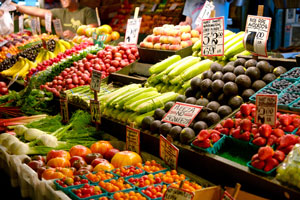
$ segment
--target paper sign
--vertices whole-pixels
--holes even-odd
[[[179,149],[164,137],[165,136],[160,135],[160,147],[159,152],[160,150],[160,156],[165,162],[165,163],[173,169],[177,169],[178,163],[178,161]]]
[[[99,35],[97,39],[97,44],[101,47],[105,46],[104,45],[104,43],[107,37],[107,35]]]
[[[54,21],[53,19],[54,28],[57,35],[61,37],[63,36],[63,31],[60,19],[55,19]]]
[[[37,24],[36,19],[31,19],[31,23],[30,24],[33,35],[37,34],[37,30],[36,27],[37,29]]]
[[[4,46],[7,42],[8,44],[8,40],[4,40],[3,42],[0,42],[0,47]]]
[[[48,33],[51,33],[52,31],[51,24],[52,18],[52,14],[50,13],[46,13],[45,16],[45,28]]]
[[[170,186],[169,186],[163,196],[163,200],[192,200],[194,197],[194,193],[189,191],[187,191],[183,189],[177,188]]]
[[[243,41],[244,46],[246,50],[250,51],[254,55],[259,56],[263,56],[267,57],[267,42],[271,25],[271,18],[258,16],[248,15],[246,25],[245,31],[245,35]]]
[[[202,106],[193,105],[179,102],[176,102],[175,104],[168,112],[164,117],[162,120],[163,122],[167,122],[172,124],[181,126],[186,127],[190,125],[193,120],[203,108]]]
[[[23,32],[24,30],[24,15],[20,15],[19,18],[19,32]]]
[[[213,2],[206,1],[197,18],[195,22],[195,23],[197,26],[201,26],[202,20],[204,19],[208,19],[210,17],[211,13],[211,12],[214,8],[215,6],[214,7]]]
[[[175,10],[178,4],[177,3],[173,3],[170,7],[169,10]]]
[[[130,43],[137,44],[138,40],[139,33],[141,22],[141,18],[136,18],[138,19],[128,19],[126,31],[125,36],[125,43]]]
[[[145,4],[141,4],[140,7],[140,11],[143,11],[145,7]]]
[[[99,101],[94,100],[90,100],[90,105],[91,117],[91,121],[94,123],[101,124],[101,113]]]
[[[133,128],[128,126],[126,126],[126,149],[130,151],[136,152],[136,153],[140,154],[140,130],[138,129]]]
[[[36,26],[38,34],[41,34],[40,19],[38,16],[36,19],[36,23],[37,22]]]
[[[62,122],[66,123],[69,122],[68,104],[67,97],[65,93],[63,92],[61,93],[60,94],[60,107],[62,119]]]
[[[274,126],[276,125],[277,115],[277,95],[269,94],[257,94],[256,97],[256,113],[255,122],[259,124],[268,124],[272,126]]]
[[[224,54],[224,17],[217,17],[219,18],[203,19],[202,22],[202,32],[201,43],[202,41],[201,52],[202,56],[223,56]]]
[[[95,70],[93,70],[92,73],[91,83],[90,86],[92,90],[99,92],[100,90],[101,82],[101,78],[102,74],[101,71]]]
[[[7,86],[7,88],[8,90],[10,86],[15,82],[16,82],[19,76],[19,72],[15,77],[15,78],[11,80]]]
[[[151,12],[154,12],[156,10],[157,4],[156,3],[154,4],[153,5],[151,9]]]

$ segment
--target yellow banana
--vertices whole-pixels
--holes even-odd
[[[54,52],[55,56],[56,56],[60,53],[65,51],[66,49],[64,45],[58,41],[57,40],[56,45]]]
[[[66,49],[70,49],[71,48],[71,44],[68,42],[64,40],[61,39],[57,42],[59,42],[63,45],[64,45]]]
[[[29,59],[25,58],[25,63],[21,69],[15,73],[13,74],[13,78],[14,80],[17,75],[20,77],[22,77],[25,78],[23,77],[26,72],[28,72],[30,66],[28,62],[28,60]]]
[[[21,56],[18,61],[10,68],[1,72],[2,75],[7,76],[13,76],[15,72],[19,71],[22,68],[25,63],[24,59]]]
[[[41,49],[36,58],[35,61],[36,64],[40,63],[44,60],[43,59],[45,52],[43,49]]]
[[[54,53],[50,51],[47,52],[48,56],[48,59],[51,59],[56,57]]]

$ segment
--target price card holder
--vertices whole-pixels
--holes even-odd
[[[38,34],[41,34],[41,29],[40,22],[40,18],[38,17],[37,16],[36,21],[37,22],[36,26]]]
[[[7,86],[8,90],[12,84],[17,81],[17,80],[19,76],[19,72],[15,77],[15,78],[11,80]]]
[[[45,16],[45,28],[48,33],[51,33],[52,31],[51,24],[52,18],[52,14],[50,13],[46,13]]]
[[[95,100],[90,100],[90,106],[91,116],[91,120],[92,122],[97,124],[101,124],[101,113],[99,101]]]
[[[167,122],[172,124],[180,126],[187,127],[190,125],[193,120],[203,108],[204,107],[200,106],[189,104],[178,102],[175,103],[175,104],[168,112],[164,117],[162,120],[163,122]]]
[[[36,35],[37,33],[37,24],[36,19],[31,19],[31,23],[30,24],[33,35]]]
[[[158,4],[155,3],[155,5],[154,3],[151,9],[151,12],[154,12],[156,9]]]
[[[63,31],[60,19],[57,19],[53,20],[53,23],[55,31],[58,36],[63,37]]]
[[[90,87],[91,89],[97,92],[100,92],[101,81],[101,77],[102,75],[101,71],[95,70],[93,70],[92,73],[92,75]]]
[[[170,11],[175,10],[178,4],[177,3],[173,3],[169,8]]]
[[[96,43],[101,47],[105,46],[104,45],[104,43],[107,37],[107,35],[99,35],[97,39],[97,42]]]
[[[172,186],[169,186],[164,194],[162,199],[165,200],[193,200],[194,196],[194,193],[180,188],[176,188]]]
[[[125,36],[125,41],[126,43],[130,43],[137,44],[139,35],[139,33],[141,22],[142,19],[140,18],[136,18],[138,19],[128,19],[126,31]]]
[[[201,54],[204,56],[223,56],[224,54],[224,17],[220,17],[216,18],[204,19],[202,21],[202,34],[201,41],[202,45],[201,50]]]
[[[142,3],[140,6],[140,11],[144,11],[145,6],[146,5]]]
[[[277,95],[267,94],[257,94],[256,97],[256,113],[255,122],[259,124],[268,124],[272,126],[275,126],[276,124],[277,116],[276,118],[277,110]]]
[[[165,136],[160,135],[160,146],[159,153],[160,151],[160,156],[165,162],[165,163],[173,169],[177,169],[178,163],[179,149],[164,137]]]
[[[19,32],[23,32],[24,30],[24,15],[20,15],[19,18]]]
[[[196,19],[195,23],[196,25],[201,27],[202,21],[204,19],[208,19],[210,17],[212,10],[214,10],[215,5],[214,7],[213,2],[206,1],[197,18]]]
[[[136,152],[136,153],[140,154],[140,130],[138,129],[133,128],[129,126],[126,126],[126,149],[130,151]]]
[[[60,95],[60,107],[62,119],[63,124],[64,123],[68,123],[69,121],[68,103],[67,96],[65,92],[61,92]]]

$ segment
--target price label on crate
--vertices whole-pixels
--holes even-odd
[[[140,130],[138,129],[133,128],[129,126],[126,126],[126,149],[130,151],[136,152],[136,153],[140,154]]]
[[[243,41],[244,46],[246,50],[250,51],[254,55],[259,56],[263,56],[267,57],[267,42],[271,25],[271,18],[267,17],[258,16],[248,15],[246,24],[245,33]]]
[[[201,27],[202,21],[203,19],[207,19],[210,18],[211,13],[215,6],[214,7],[213,2],[206,1],[197,18],[196,19],[195,23],[196,25]]]
[[[61,37],[63,36],[63,30],[62,25],[60,19],[56,19],[52,21],[54,22],[53,23],[56,34]]]
[[[202,32],[201,43],[202,41],[201,54],[204,56],[223,56],[224,54],[224,17],[219,17],[217,18],[203,19],[202,22]]]
[[[167,122],[172,124],[181,126],[186,127],[190,125],[193,120],[203,108],[202,106],[193,105],[179,102],[176,102],[175,104],[168,112],[164,117],[162,120],[163,122]]]
[[[31,19],[31,23],[30,24],[33,35],[37,34],[37,24],[36,19]]]
[[[41,34],[40,19],[38,16],[36,19],[37,23],[36,26],[38,34]]]
[[[46,13],[45,16],[45,28],[48,33],[51,33],[52,31],[51,24],[52,18],[52,14],[50,13]]]
[[[269,94],[257,94],[256,97],[256,113],[255,122],[259,124],[268,124],[272,126],[274,126],[276,125],[277,115],[277,95]]]
[[[24,15],[20,15],[19,18],[19,32],[23,32],[24,30]]]
[[[90,100],[90,107],[91,117],[91,121],[94,123],[101,124],[101,113],[99,101],[95,100]]]
[[[169,10],[175,10],[178,4],[177,3],[173,3],[169,8]]]
[[[126,31],[125,36],[125,43],[132,43],[137,44],[138,40],[139,33],[141,22],[141,18],[137,18],[135,19],[128,19]]]
[[[98,92],[100,91],[101,82],[101,78],[102,74],[101,71],[95,70],[92,71],[92,76],[91,81],[90,88],[95,91]]]
[[[62,119],[62,122],[66,123],[69,122],[69,116],[68,107],[68,103],[67,96],[65,92],[61,92],[60,95],[60,107]]]
[[[160,146],[159,153],[160,151],[160,156],[165,162],[165,163],[173,169],[177,169],[178,163],[178,161],[179,149],[164,137],[165,136],[160,135]]]
[[[174,188],[176,187],[169,186],[164,194],[162,199],[165,200],[192,200],[194,197],[194,193],[192,192],[190,192],[180,188]]]

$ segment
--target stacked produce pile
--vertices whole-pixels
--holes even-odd
[[[8,90],[7,85],[5,82],[1,81],[0,84],[0,96],[8,94]]]

